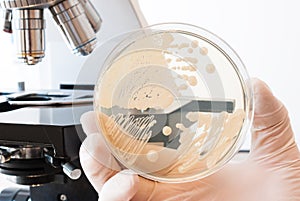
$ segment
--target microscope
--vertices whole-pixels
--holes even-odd
[[[19,91],[6,91],[0,90],[0,173],[6,176],[11,181],[17,184],[23,185],[27,188],[8,188],[3,190],[0,195],[0,201],[94,201],[98,200],[97,194],[85,176],[79,161],[79,149],[85,136],[80,123],[80,116],[84,113],[93,109],[93,86],[96,81],[103,57],[96,61],[88,61],[89,56],[97,46],[97,40],[104,40],[110,36],[141,27],[140,22],[133,6],[133,1],[121,0],[99,0],[92,2],[88,0],[0,0],[0,7],[4,12],[4,22],[3,31],[13,34],[14,41],[16,45],[17,58],[29,66],[38,65],[50,69],[40,75],[52,80],[52,85],[59,84],[59,89],[28,91],[24,88],[24,83],[20,84]],[[50,30],[46,30],[46,12],[53,18],[55,23],[62,34],[65,42],[74,54],[86,56],[86,57],[69,56],[70,60],[65,58],[66,48],[53,48],[47,51],[46,44],[55,47],[60,47],[61,39],[55,38],[56,30],[50,26]],[[91,66],[80,79],[72,74],[70,68],[74,68],[77,73],[85,61]],[[48,53],[51,58],[55,58],[54,62],[49,59],[43,60]],[[73,65],[65,65],[66,60],[70,61]],[[47,77],[47,72],[51,72],[51,78]],[[64,84],[70,80],[74,83]],[[50,37],[47,41],[46,32]],[[102,49],[107,54],[109,50]]]

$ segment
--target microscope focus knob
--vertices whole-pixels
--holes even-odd
[[[79,179],[82,173],[81,169],[80,169],[76,167],[70,162],[62,164],[63,170],[63,171],[70,179],[75,180]]]

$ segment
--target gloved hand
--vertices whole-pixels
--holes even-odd
[[[287,111],[283,104],[274,97],[266,84],[257,79],[253,79],[254,89],[255,105],[254,120],[252,130],[252,142],[250,154],[247,160],[240,163],[230,163],[220,170],[212,175],[200,180],[188,183],[176,184],[158,183],[141,177],[128,170],[121,170],[119,165],[106,146],[101,136],[97,131],[96,127],[95,116],[93,112],[86,113],[82,118],[82,122],[84,130],[88,135],[81,148],[80,153],[81,164],[87,176],[92,184],[99,194],[99,200],[103,201],[150,200],[160,201],[161,200],[185,200],[208,201],[214,200],[221,201],[291,201],[300,200],[300,156],[299,151],[294,140],[293,132],[290,125]]]

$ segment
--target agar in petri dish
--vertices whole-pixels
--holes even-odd
[[[113,155],[126,167],[149,179],[162,182],[187,182],[202,178],[209,175],[223,167],[235,154],[242,143],[252,117],[253,98],[248,75],[244,66],[237,54],[220,38],[204,29],[192,25],[182,24],[160,24],[127,33],[121,42],[117,43],[104,62],[101,73],[96,84],[94,98],[94,109],[97,115],[98,127]]]

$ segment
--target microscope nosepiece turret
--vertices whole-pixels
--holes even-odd
[[[44,18],[44,10],[48,7],[62,34],[65,38],[68,45],[74,54],[86,56],[91,53],[94,49],[96,45],[96,34],[100,27],[102,21],[97,11],[89,0],[7,0],[0,0],[0,8],[5,10],[3,17],[5,18],[4,26],[3,30],[7,32],[14,32],[15,40],[17,44],[17,57],[29,65],[33,65],[39,63],[45,55],[45,32],[46,24]]]

